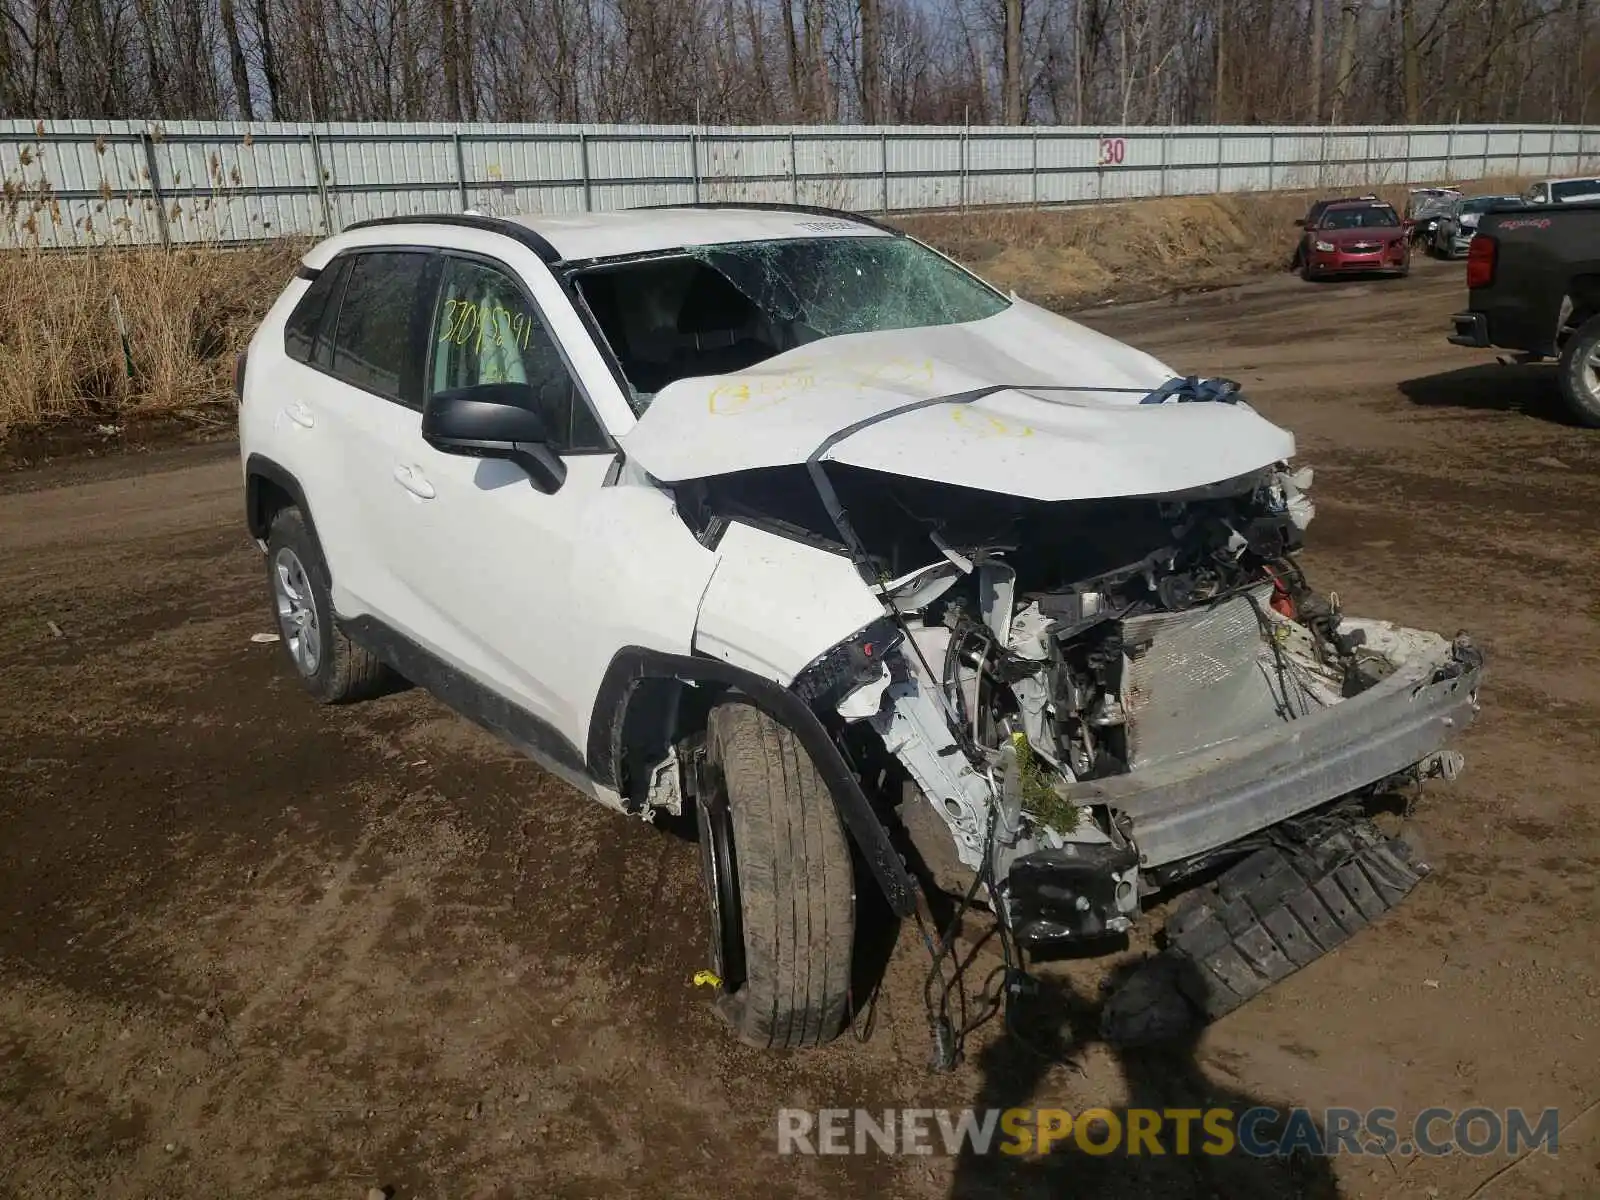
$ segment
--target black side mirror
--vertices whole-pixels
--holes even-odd
[[[537,408],[537,393],[529,384],[493,383],[435,393],[428,401],[421,425],[422,438],[441,452],[471,457],[506,459],[526,471],[535,489],[552,494],[564,484],[566,464],[549,446],[549,432]]]

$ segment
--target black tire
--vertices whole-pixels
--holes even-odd
[[[1559,359],[1558,376],[1563,399],[1578,422],[1589,427],[1600,427],[1600,314],[1592,316],[1569,336]]]
[[[267,539],[267,578],[269,598],[278,623],[281,644],[306,690],[321,703],[339,703],[368,698],[391,688],[395,677],[379,659],[350,641],[338,625],[331,599],[326,564],[298,509],[290,506],[273,515]],[[317,644],[314,660],[306,658],[295,639],[300,628],[283,610],[279,578],[280,570],[291,570],[298,563],[296,594],[303,592],[313,614]]]
[[[1398,903],[1427,871],[1403,840],[1385,838],[1369,821],[1334,822],[1299,845],[1269,847],[1251,853],[1205,887],[1183,899],[1165,923],[1166,950],[1147,961],[1122,982],[1101,1011],[1102,1030],[1108,1041],[1132,1047],[1182,1037],[1204,1020],[1220,1018],[1301,967],[1322,956]]]
[[[743,941],[742,979],[725,979],[717,1009],[744,1043],[763,1048],[802,1048],[822,1045],[836,1037],[844,1026],[850,985],[854,936],[854,884],[850,850],[831,795],[794,734],[748,702],[736,700],[721,704],[708,716],[707,761],[713,783],[726,799],[733,844],[732,861]]]

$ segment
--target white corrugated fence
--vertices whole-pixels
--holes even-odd
[[[1558,175],[1593,171],[1600,163],[1600,127],[1551,126],[1201,127],[701,127],[516,124],[25,121],[0,121],[0,174],[6,207],[2,237],[12,245],[69,246],[253,241],[283,235],[321,235],[369,217],[457,211],[572,213],[656,204],[727,200],[811,204],[870,212],[900,212],[1000,205],[1050,205],[1138,197],[1283,189],[1348,188],[1495,176]]]

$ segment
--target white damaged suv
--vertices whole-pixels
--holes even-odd
[[[1182,963],[1185,1003],[1216,1016],[1331,947],[1402,897],[1425,868],[1361,818],[1358,801],[1399,779],[1455,772],[1460,757],[1441,746],[1474,715],[1482,659],[1469,641],[1347,616],[1309,587],[1293,558],[1312,510],[1291,435],[1254,413],[1228,381],[1182,378],[1154,358],[991,287],[912,238],[852,214],[797,207],[709,205],[562,217],[429,216],[366,222],[316,245],[262,324],[239,367],[240,435],[249,527],[266,554],[271,596],[289,662],[320,701],[356,700],[403,676],[498,733],[603,805],[640,816],[697,814],[720,1010],[742,1039],[767,1047],[815,1046],[841,1031],[850,997],[858,887],[875,887],[902,918],[933,888],[991,908],[1008,945],[1085,941],[1113,945],[1155,895],[1207,873],[1167,920],[1165,961]],[[1152,1016],[1137,995],[1117,1010],[1132,1036]]]

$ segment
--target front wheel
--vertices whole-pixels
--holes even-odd
[[[747,701],[732,699],[710,712],[707,734],[708,795],[700,796],[702,856],[713,920],[714,955],[727,973],[717,1007],[742,1042],[763,1048],[815,1047],[834,1039],[844,1026],[850,987],[854,936],[854,882],[850,851],[832,796],[794,733]]]
[[[1600,314],[1591,317],[1569,337],[1560,356],[1558,374],[1563,397],[1569,409],[1580,423],[1590,427],[1600,427]]]

